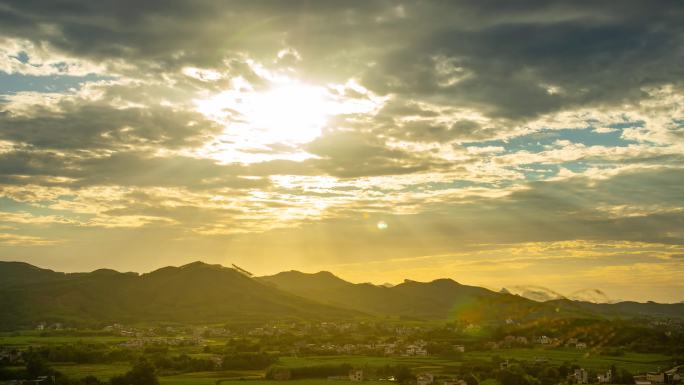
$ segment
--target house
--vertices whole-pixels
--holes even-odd
[[[665,373],[661,372],[648,372],[646,375],[646,380],[650,382],[652,384],[665,384]]]
[[[210,359],[213,363],[216,370],[218,370],[222,368],[223,364],[223,357],[217,356],[212,356]]]
[[[282,381],[286,381],[291,379],[291,373],[290,369],[282,367],[276,367],[278,368],[273,368],[270,374],[270,377],[274,380]]]
[[[356,369],[352,369],[349,373],[349,380],[355,382],[359,382],[364,380],[363,371],[364,370]]]
[[[550,338],[544,335],[537,338],[537,343],[544,345],[550,344],[551,340]]]
[[[462,379],[450,379],[452,380],[448,380],[444,381],[443,385],[467,385],[466,381]]]
[[[504,370],[508,368],[509,366],[509,361],[507,360],[504,361],[499,364],[501,370]]]
[[[425,372],[427,373],[421,373],[417,375],[416,379],[417,385],[429,385],[433,383],[434,381],[434,375],[431,373]]]
[[[612,372],[610,369],[604,374],[599,374],[597,377],[598,383],[603,384],[607,384],[611,383],[613,379],[612,376]]]
[[[465,351],[465,346],[463,345],[453,345],[454,352],[455,351],[460,353],[464,353]]]
[[[0,385],[55,385],[55,378],[52,376],[40,376],[35,379],[31,380],[18,380],[0,381]]]
[[[396,350],[396,344],[388,344],[384,346],[384,354],[386,355],[390,355],[395,354]]]
[[[22,359],[22,355],[21,351],[14,349],[10,350],[0,350],[0,362],[8,364],[14,364],[19,363]]]
[[[679,370],[680,366],[677,366],[669,370],[664,372],[665,378],[665,383],[668,384],[679,384],[681,381],[681,377],[679,373]]]
[[[633,377],[635,382],[635,385],[651,385],[651,381],[647,380],[646,375],[639,375]]]
[[[405,352],[405,355],[410,356],[426,356],[428,355],[427,351],[424,346],[422,346],[417,344],[407,345]]]
[[[575,344],[576,349],[583,350],[587,348],[587,344],[583,342],[579,342]]]
[[[578,369],[575,369],[573,374],[571,375],[571,379],[573,383],[580,384],[588,384],[588,375],[587,371],[582,368]]]

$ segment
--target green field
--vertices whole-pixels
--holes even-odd
[[[335,356],[281,357],[279,364],[288,367],[304,367],[322,365],[350,364],[357,367],[376,367],[402,364],[410,367],[415,371],[430,371],[436,374],[448,374],[458,367],[463,360],[490,360],[494,357],[527,361],[532,361],[539,357],[547,358],[552,364],[561,364],[566,361],[588,369],[605,370],[613,365],[626,369],[633,373],[638,373],[655,370],[659,367],[667,367],[671,362],[671,357],[659,354],[626,353],[618,357],[594,355],[587,351],[580,351],[573,349],[537,349],[509,349],[490,351],[476,351],[466,353],[461,360],[453,360],[435,357],[391,357]],[[224,380],[223,383],[248,382],[252,385],[262,385],[273,381],[257,380],[263,377],[263,371],[217,371],[164,376],[160,377],[163,384],[199,384],[214,383],[218,380]],[[53,364],[54,368],[70,376],[77,377],[92,375],[104,379],[126,372],[131,366],[127,363],[111,364]],[[286,382],[295,385],[301,383],[313,384],[309,381],[293,381]]]
[[[526,360],[530,361],[538,357],[542,357],[548,359],[550,363],[559,364],[566,362],[575,363],[585,368],[590,369],[605,370],[613,364],[617,366],[628,370],[633,373],[637,373],[656,370],[659,367],[667,367],[671,364],[672,360],[670,356],[659,354],[648,354],[628,352],[620,356],[605,356],[596,354],[589,350],[584,351],[571,348],[536,348],[532,349],[506,349],[490,351],[477,351],[468,353],[463,357],[466,359],[491,359],[494,355],[506,359]]]
[[[448,375],[455,372],[464,361],[483,360],[489,361],[494,358],[533,361],[538,357],[547,359],[551,364],[558,365],[567,362],[598,371],[606,370],[613,364],[634,374],[657,370],[657,368],[669,367],[672,362],[672,357],[661,354],[648,354],[627,352],[619,356],[605,356],[591,350],[578,350],[571,348],[550,348],[536,347],[521,349],[507,349],[484,351],[469,351],[457,359],[434,357],[383,357],[346,355],[287,357],[281,357],[278,365],[294,368],[327,365],[349,364],[355,367],[379,367],[387,365],[404,365],[410,367],[414,372],[429,371],[437,375]],[[272,381],[264,380],[264,370],[254,371],[219,371],[176,374],[161,373],[160,378],[162,385],[189,384],[189,385],[234,384],[264,385],[283,384],[283,381]],[[83,343],[99,343],[113,346],[129,338],[114,336],[42,336],[36,332],[26,332],[21,334],[0,334],[0,346],[24,347],[29,346]],[[112,377],[127,372],[131,365],[127,362],[108,364],[91,364],[51,363],[52,367],[70,377],[77,378],[93,375],[105,381]],[[213,354],[203,353],[200,346],[188,346],[186,347],[171,347],[172,354],[186,353],[195,358],[205,358]],[[284,382],[291,385],[313,385],[322,383],[331,384],[335,382],[324,379],[316,380],[294,380]],[[364,384],[374,385],[373,381]],[[498,385],[494,383],[486,385]]]
[[[352,356],[342,355],[340,356],[318,356],[296,357],[281,357],[279,364],[288,367],[303,367],[321,365],[337,365],[346,363],[356,367],[378,367],[388,365],[404,365],[412,368],[416,371],[430,371],[436,374],[449,371],[449,369],[459,365],[458,361],[451,360],[437,357],[383,357],[361,356]]]
[[[70,377],[76,378],[80,378],[91,375],[95,376],[100,379],[105,380],[117,375],[122,374],[130,370],[131,366],[129,363],[114,363],[110,364],[53,364],[51,367]]]
[[[197,373],[180,375],[176,376],[160,377],[160,384],[163,385],[281,385],[285,384],[290,385],[315,385],[324,384],[328,385],[341,384],[347,384],[350,382],[344,381],[338,381],[323,379],[311,379],[301,380],[279,381],[258,379],[252,380],[246,380],[224,379],[211,373]],[[388,385],[388,381],[364,381],[363,385]]]
[[[168,376],[159,376],[160,384],[167,385],[208,385],[230,383],[239,383],[244,384],[247,382],[250,384],[255,384],[263,381],[263,373],[260,371],[246,371],[242,372],[230,371],[217,371],[213,372],[202,372],[190,373]]]
[[[374,357],[352,356],[334,356],[284,357],[280,358],[280,364],[290,367],[299,367],[328,364],[339,364],[348,363],[354,366],[376,366],[404,364],[417,370],[430,370],[436,373],[449,372],[449,369],[460,365],[462,361],[479,360],[490,360],[495,357],[525,361],[533,361],[538,357],[546,358],[551,363],[560,365],[565,362],[576,364],[588,369],[605,370],[612,365],[626,369],[633,373],[638,373],[655,370],[659,367],[667,367],[672,363],[672,358],[666,355],[658,354],[648,354],[628,352],[620,356],[605,356],[596,354],[589,351],[584,351],[568,348],[535,348],[533,349],[506,349],[490,351],[475,351],[465,353],[461,359],[456,360],[434,357]]]
[[[130,337],[112,336],[42,336],[39,334],[22,333],[21,335],[0,335],[0,346],[18,346],[63,344],[86,343],[91,343],[114,344],[123,342],[131,339]]]

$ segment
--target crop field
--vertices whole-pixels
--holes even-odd
[[[577,364],[588,369],[606,370],[611,365],[626,369],[633,373],[657,370],[658,367],[665,367],[671,364],[671,357],[660,354],[650,354],[627,352],[619,356],[606,356],[597,354],[589,350],[580,350],[569,348],[535,348],[533,349],[506,349],[490,351],[478,351],[470,352],[464,355],[464,359],[490,359],[495,356],[505,359],[528,360],[534,360],[538,357],[548,359],[550,363],[559,364],[566,362]]]
[[[382,357],[348,356],[344,355],[332,356],[281,357],[279,365],[293,368],[326,365],[349,364],[356,367],[378,367],[386,365],[406,365],[414,371],[428,371],[438,374],[448,374],[458,367],[463,361],[478,360],[490,360],[494,357],[527,361],[533,361],[537,358],[544,358],[555,364],[569,363],[576,364],[588,369],[605,370],[612,365],[629,370],[634,373],[649,371],[669,365],[672,358],[661,354],[626,353],[620,356],[603,356],[593,354],[589,351],[580,351],[572,349],[506,349],[504,350],[467,352],[459,360],[434,357]],[[217,371],[215,372],[202,372],[165,376],[160,377],[163,384],[188,383],[205,383],[210,379],[212,384],[221,379],[224,383],[249,381],[251,385],[261,385],[272,381],[262,380],[264,371]],[[127,363],[101,364],[73,364],[63,363],[53,365],[54,368],[70,376],[79,377],[91,375],[104,379],[126,372],[131,366]],[[291,380],[288,384],[296,385],[300,382],[310,384],[307,380]]]
[[[86,336],[44,336],[39,334],[27,333],[15,334],[0,334],[0,346],[25,346],[70,344],[77,343],[94,343],[111,344],[120,343],[131,339],[130,337],[112,336]]]
[[[51,365],[54,369],[70,377],[79,378],[91,375],[101,379],[108,379],[114,376],[123,374],[132,367],[129,363],[94,364],[67,364],[57,364]]]

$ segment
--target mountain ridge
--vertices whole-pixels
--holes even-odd
[[[179,266],[167,266],[142,274],[100,268],[89,273],[62,273],[19,262],[0,262],[0,307],[4,310],[0,316],[0,328],[24,327],[44,321],[98,324],[109,322],[159,322],[202,323],[274,319],[337,320],[374,317],[420,320],[460,320],[476,323],[509,320],[522,321],[543,318],[574,317],[638,317],[652,315],[671,317],[684,317],[684,304],[641,303],[630,301],[608,304],[600,304],[561,298],[538,302],[507,292],[496,292],[482,287],[465,285],[447,277],[425,282],[410,280],[391,286],[349,282],[327,271],[308,273],[292,270],[268,276],[253,277],[234,268],[198,261]]]
[[[197,262],[178,267],[168,266],[143,274],[133,274],[99,269],[90,273],[47,273],[42,269],[35,270],[36,276],[22,274],[0,288],[0,327],[30,326],[43,321],[82,323],[135,322],[176,322],[187,323],[220,322],[231,320],[263,320],[277,317],[281,319],[339,319],[360,316],[362,312],[337,308],[294,295],[262,283],[231,268]],[[27,272],[26,265],[18,270],[15,265],[0,262],[0,282],[18,271]]]

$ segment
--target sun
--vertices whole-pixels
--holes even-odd
[[[309,86],[295,83],[272,88],[264,92],[247,95],[242,100],[238,110],[245,119],[250,128],[255,131],[265,139],[277,143],[304,143],[312,140],[320,135],[322,127],[326,124],[328,118],[334,111],[334,104],[328,97],[326,90],[321,87]]]
[[[224,125],[225,129],[218,139],[205,149],[204,153],[223,161],[239,161],[248,163],[272,159],[282,159],[301,160],[311,156],[302,149],[302,145],[320,137],[331,117],[343,114],[371,113],[377,110],[382,101],[354,83],[317,85],[313,85],[289,78],[281,78],[276,81],[270,81],[266,87],[255,87],[245,80],[236,80],[229,89],[195,101],[197,111],[215,121]],[[290,153],[274,154],[275,148],[284,149]]]
[[[227,90],[207,99],[196,101],[199,111],[226,122],[228,134],[257,143],[280,143],[293,144],[309,142],[319,136],[329,117],[341,111],[340,101],[335,99],[326,87],[308,85],[294,81],[283,84],[276,84],[264,90],[240,89]]]

